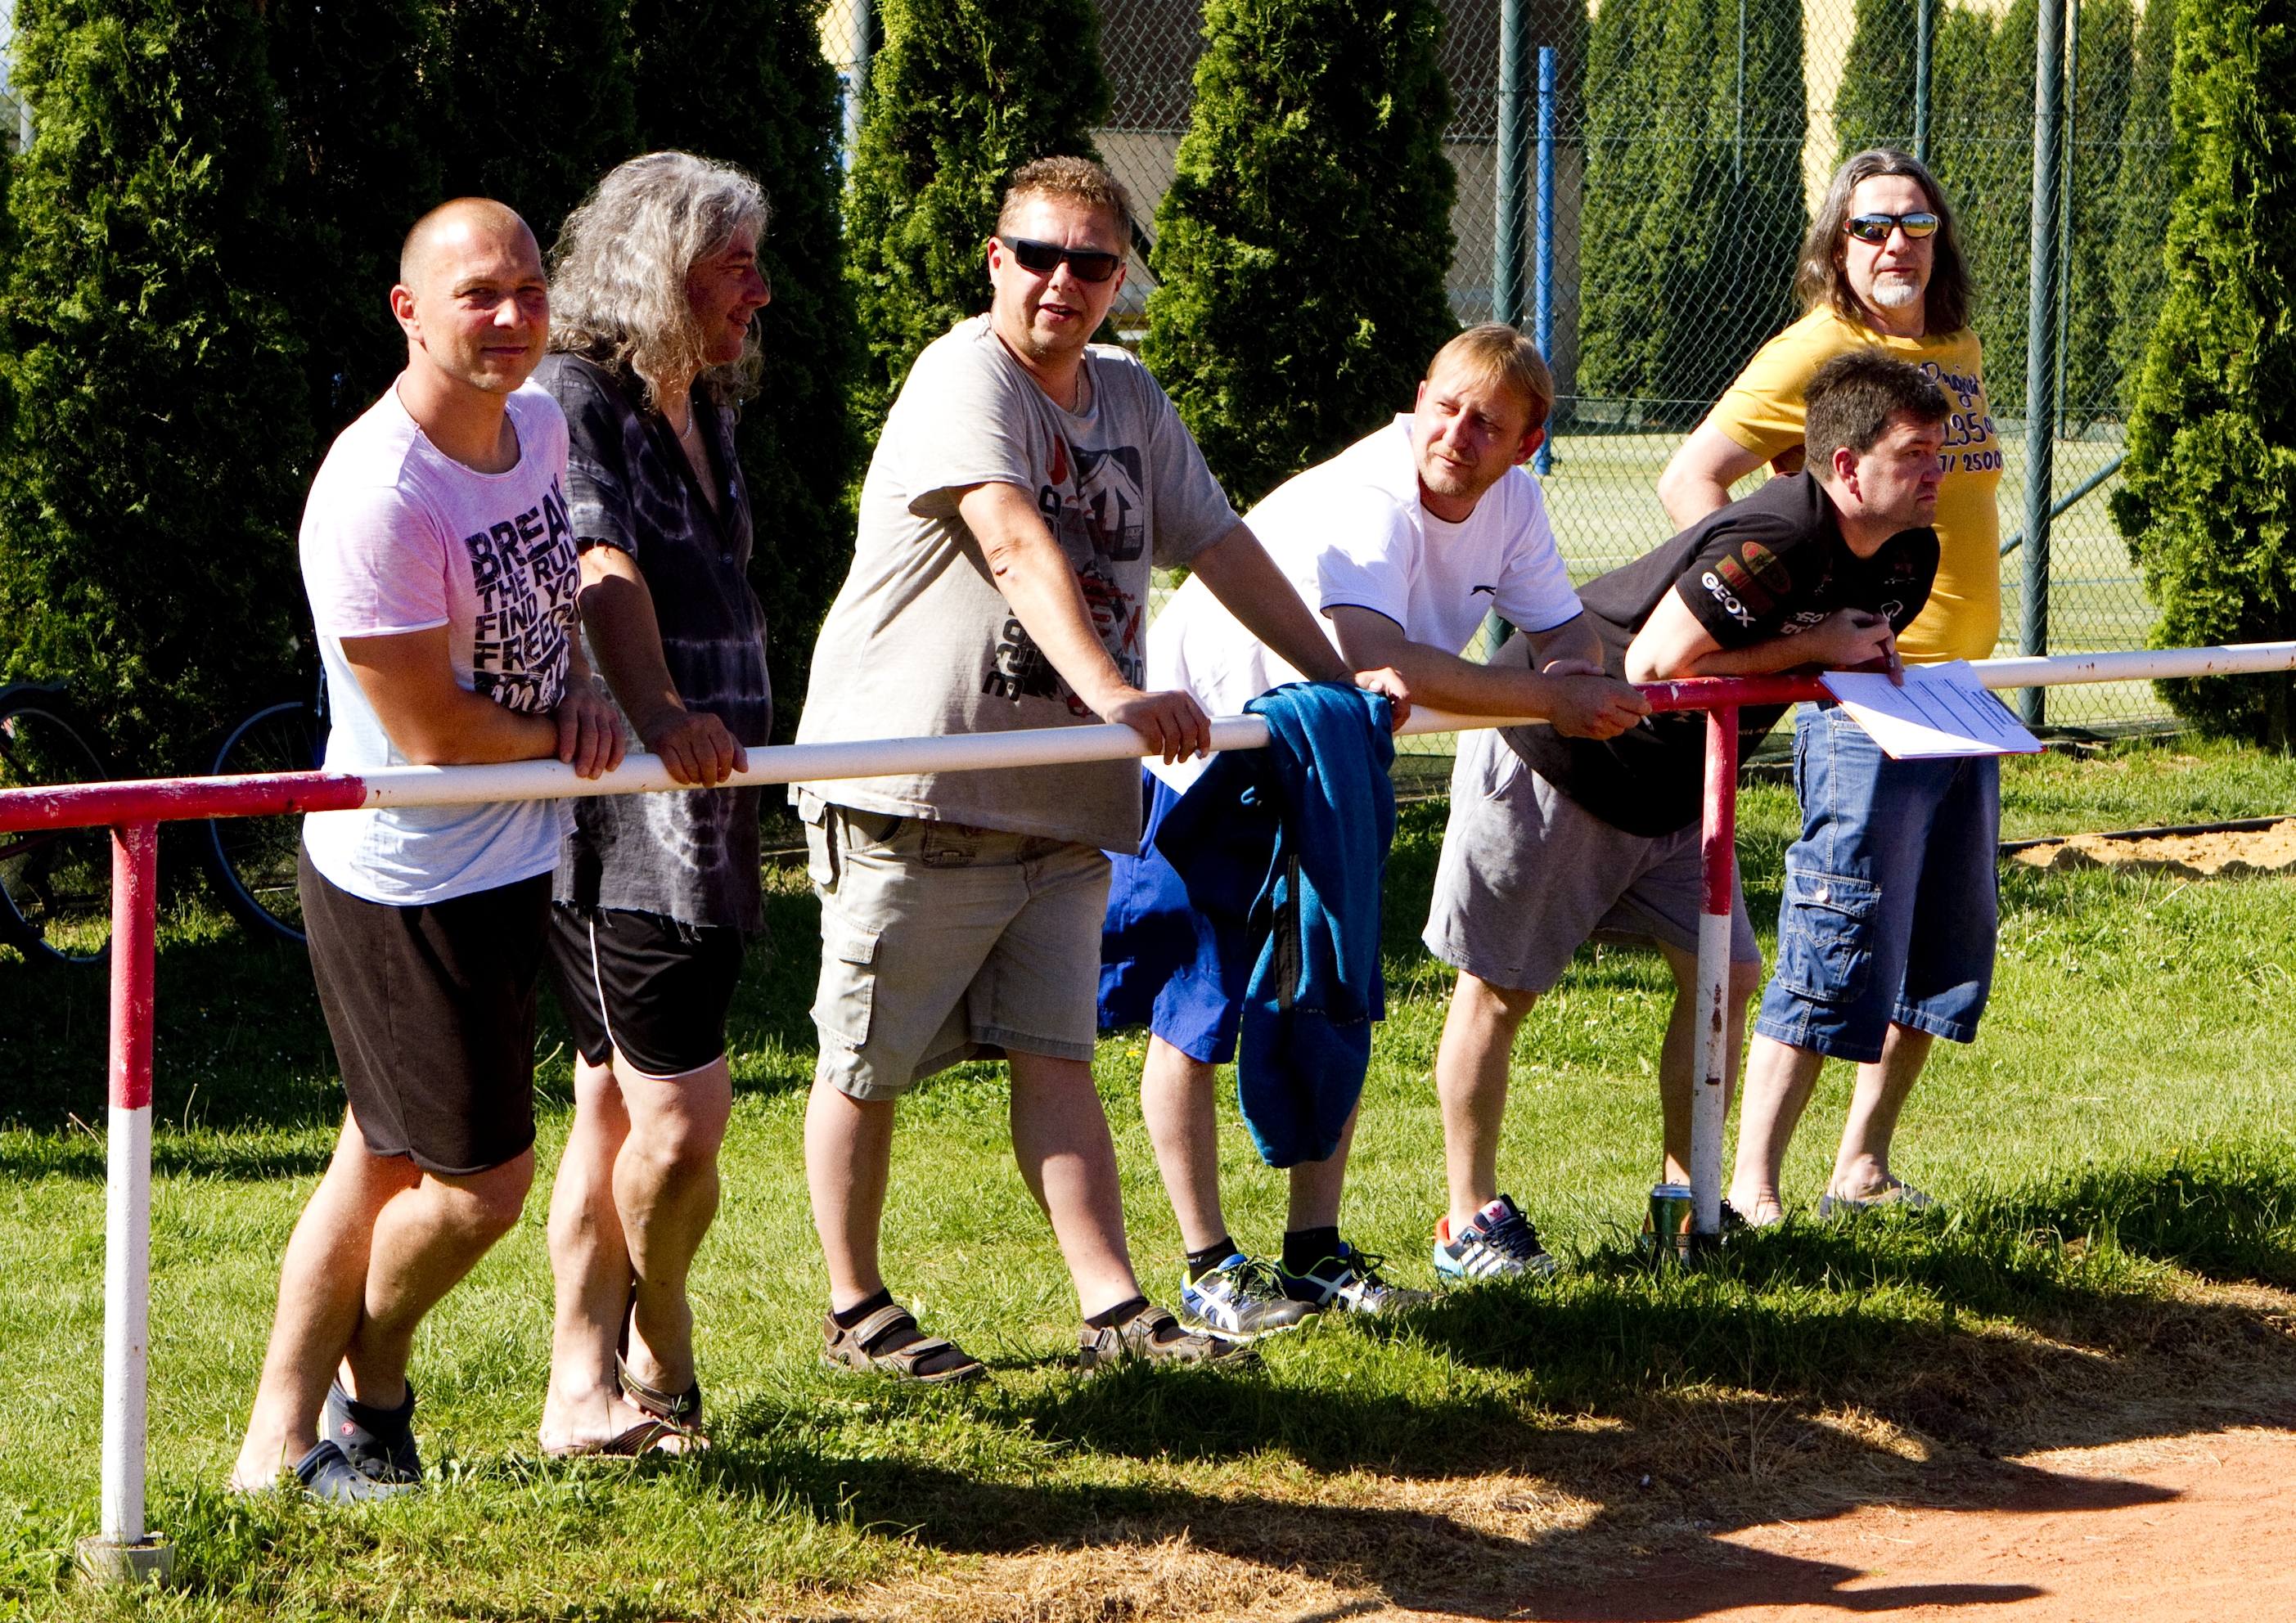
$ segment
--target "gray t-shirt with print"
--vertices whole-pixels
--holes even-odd
[[[1129,681],[1142,683],[1151,567],[1182,565],[1238,522],[1234,511],[1166,395],[1139,362],[1115,347],[1089,347],[1081,414],[1062,411],[1009,355],[983,316],[965,321],[922,352],[889,416],[863,486],[855,561],[819,635],[798,742],[812,742],[1041,728],[1096,722],[1021,627],[995,585],[978,542],[956,513],[957,492],[985,482],[1008,483],[1029,493],[1071,564],[1103,646]],[[1138,846],[1141,799],[1136,765],[1119,762],[825,781],[800,787],[834,804],[883,814],[929,817],[1130,851]]]

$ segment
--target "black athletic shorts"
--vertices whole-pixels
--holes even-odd
[[[746,947],[741,931],[731,927],[694,925],[646,912],[558,905],[553,907],[548,960],[553,983],[579,1053],[593,1065],[607,1065],[616,1050],[642,1076],[668,1078],[700,1070],[724,1056],[726,1016],[743,965]]]
[[[532,1080],[537,1003],[551,885],[549,873],[435,903],[400,906],[373,903],[348,894],[321,876],[301,854],[298,874],[314,976],[352,1111],[369,1151],[381,1157],[406,1156],[426,1172],[466,1176],[507,1163],[531,1146],[534,1137]]]

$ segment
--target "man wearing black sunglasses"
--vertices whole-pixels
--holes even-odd
[[[992,307],[926,348],[890,414],[864,484],[855,562],[819,635],[800,742],[998,731],[1109,720],[1135,727],[1168,760],[1207,748],[1210,718],[1186,693],[1143,691],[1150,566],[1185,564],[1259,637],[1313,679],[1351,679],[1292,587],[1237,517],[1168,400],[1143,367],[1119,348],[1090,344],[1121,287],[1130,213],[1121,187],[1097,164],[1060,157],[1026,164],[1012,179],[985,256]],[[824,1348],[832,1362],[929,1382],[977,1377],[983,1366],[948,1341],[927,1337],[886,1288],[878,1262],[895,1100],[920,1078],[965,1058],[1004,1056],[1010,1062],[1013,1143],[1025,1181],[1052,1222],[1085,1314],[1082,1355],[1201,1362],[1229,1355],[1235,1342],[1186,1330],[1142,1295],[1126,1249],[1112,1141],[1092,1078],[1099,936],[1111,850],[1136,849],[1142,808],[1136,766],[1113,762],[1012,771],[910,775],[800,785],[795,792],[823,904],[818,1063],[806,1123],[808,1171],[832,1290]],[[1363,679],[1400,701],[1401,679],[1382,671]]]
[[[1740,1139],[1729,1200],[1753,1224],[1775,1221],[1784,1211],[1777,1184],[1785,1148],[1826,1056],[1858,1063],[1853,1102],[1819,1212],[1927,1205],[1930,1198],[1893,1174],[1889,1155],[1896,1122],[1936,1037],[1972,1042],[1989,990],[1996,919],[1994,853],[1998,821],[1997,765],[1993,761],[1891,762],[1834,707],[1807,708],[1798,721],[1798,759],[1823,782],[1801,781],[1804,834],[1790,853],[1778,971],[1765,993],[1746,1066]],[[1983,382],[1979,338],[1968,324],[1972,293],[1947,200],[1923,165],[1902,152],[1875,149],[1851,157],[1835,175],[1804,243],[1794,288],[1805,314],[1762,348],[1668,465],[1659,492],[1673,521],[1685,527],[1726,503],[1730,485],[1766,463],[1786,473],[1800,466],[1806,383],[1830,357],[1869,347],[1915,365],[1945,392],[1948,406],[1935,520],[1940,557],[1928,605],[1898,643],[1907,663],[1990,657],[2000,627],[1997,489],[2003,460]],[[1903,968],[1886,986],[1863,971],[1877,943]]]

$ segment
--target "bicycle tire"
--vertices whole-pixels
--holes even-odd
[[[218,897],[235,921],[252,933],[303,947],[306,942],[297,877],[301,819],[298,814],[211,819],[204,824],[202,859]],[[322,764],[326,724],[312,701],[291,701],[272,704],[240,720],[225,738],[209,766],[209,775],[222,776],[313,770]]]
[[[102,963],[108,956],[111,915],[112,869],[110,832],[102,827],[0,834],[0,939],[20,950],[29,962],[85,966]],[[0,688],[0,789],[107,781],[112,775],[90,723],[57,689],[28,684]]]

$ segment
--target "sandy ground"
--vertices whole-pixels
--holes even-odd
[[[2047,1453],[2005,1462],[2000,1480],[1959,1505],[1858,1507],[1830,1518],[1766,1523],[1721,1536],[1718,1548],[1693,1564],[1655,1562],[1595,1594],[1534,1595],[1524,1617],[1587,1623],[1696,1619],[1710,1623],[1829,1623],[1835,1619],[1884,1618],[2002,1619],[2004,1623],[2200,1623],[2203,1619],[2296,1619],[2296,1432],[2248,1428],[2222,1433]]]
[[[2296,867],[2296,817],[2261,830],[2119,840],[2085,833],[2016,851],[2013,860],[2038,868],[2061,870],[2095,865],[2132,866],[2175,873],[2188,876],[2208,876],[2224,873],[2278,873]]]

